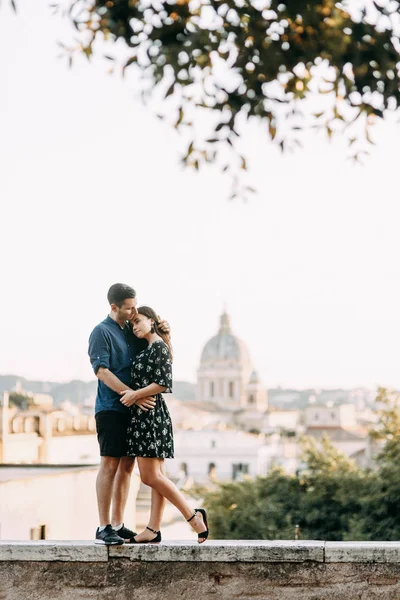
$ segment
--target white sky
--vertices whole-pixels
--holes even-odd
[[[399,359],[400,301],[398,155],[400,127],[387,123],[376,134],[378,145],[362,169],[346,162],[346,146],[339,140],[330,146],[325,140],[309,136],[302,151],[283,157],[252,128],[243,143],[253,160],[252,178],[259,192],[249,203],[227,201],[229,181],[212,168],[196,175],[179,167],[179,137],[136,99],[132,86],[106,74],[107,63],[81,60],[70,71],[59,58],[58,40],[68,40],[68,27],[50,14],[46,0],[19,0],[20,11],[16,17],[3,1],[0,13],[0,140],[1,256],[0,371],[38,379],[62,380],[93,378],[86,353],[88,333],[108,312],[106,293],[109,285],[120,280],[137,288],[140,303],[149,304],[171,322],[175,352],[175,378],[194,380],[201,350],[206,340],[216,332],[225,301],[235,333],[247,342],[255,364],[267,385],[334,387],[378,384],[400,387]]]

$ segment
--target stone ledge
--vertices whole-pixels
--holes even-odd
[[[211,540],[201,545],[196,542],[174,541],[169,541],[156,545],[131,545],[115,546],[110,548],[108,555],[112,558],[124,557],[134,561],[157,562],[257,562],[263,563],[278,562],[288,562],[293,563],[310,561],[323,562],[324,558],[324,541],[285,541],[239,540]]]
[[[0,541],[0,561],[36,561],[47,562],[51,561],[70,562],[108,562],[108,552],[105,546],[95,544],[91,541],[14,541]]]
[[[400,564],[400,542],[341,542],[305,541],[217,540],[211,540],[200,546],[196,542],[178,541],[165,541],[158,545],[126,545],[107,548],[92,541],[10,541],[0,541],[0,562],[36,561],[45,562],[106,562],[120,558],[128,559],[133,562],[155,562],[250,563],[303,563],[307,562],[326,563]]]
[[[325,562],[330,563],[400,563],[400,542],[325,542]]]

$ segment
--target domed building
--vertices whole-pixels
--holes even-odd
[[[246,344],[232,333],[229,316],[225,311],[220,317],[220,327],[218,333],[207,342],[201,354],[200,366],[197,373],[197,400],[202,402],[213,403],[221,410],[234,412],[238,411],[265,412],[267,408],[267,393],[261,382],[257,373],[253,368],[249,352]]]

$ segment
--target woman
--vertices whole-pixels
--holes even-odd
[[[142,482],[150,487],[177,507],[198,534],[198,542],[202,543],[208,538],[207,517],[205,509],[192,509],[176,486],[163,474],[163,459],[174,457],[174,449],[172,423],[167,406],[162,396],[163,392],[172,393],[172,351],[169,336],[159,330],[159,320],[156,314],[151,308],[143,306],[139,308],[133,320],[133,329],[136,336],[147,340],[149,346],[139,353],[132,366],[132,390],[123,392],[121,402],[131,409],[131,423],[127,430],[128,456],[136,457]],[[161,541],[160,518],[161,511],[152,506],[149,524],[146,529],[131,539],[129,543],[157,543]],[[134,405],[138,399],[153,396],[156,400],[156,407],[146,412]]]

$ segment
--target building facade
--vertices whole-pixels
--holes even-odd
[[[199,402],[205,402],[214,404],[223,411],[246,411],[264,413],[268,407],[267,392],[253,366],[248,349],[245,343],[232,333],[229,315],[225,312],[221,315],[219,331],[205,345],[201,354],[200,364],[197,374],[197,386],[196,397]]]

